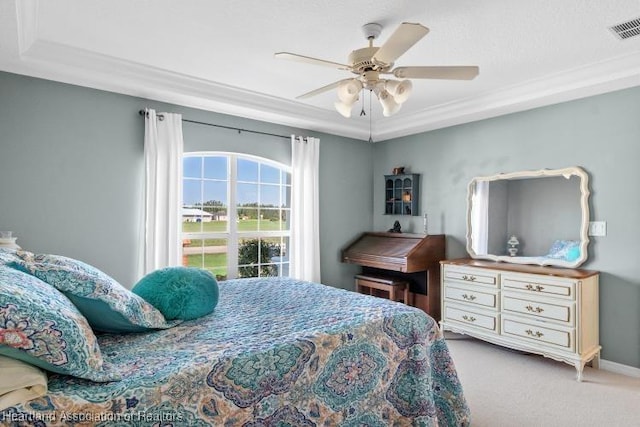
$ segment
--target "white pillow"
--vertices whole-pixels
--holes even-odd
[[[3,356],[0,356],[0,395],[0,411],[12,406],[23,403],[36,398],[41,397],[47,394],[47,377],[44,371],[34,366],[18,360]]]

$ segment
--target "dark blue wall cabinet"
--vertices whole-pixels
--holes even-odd
[[[419,174],[403,174],[399,175],[385,175],[385,215],[419,215]]]

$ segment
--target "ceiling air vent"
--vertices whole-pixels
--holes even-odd
[[[609,27],[612,32],[620,39],[622,40],[634,37],[640,35],[640,17],[632,20],[625,22]]]

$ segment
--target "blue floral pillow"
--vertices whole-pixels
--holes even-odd
[[[14,358],[50,371],[100,382],[120,380],[120,376],[103,358],[96,338],[87,321],[72,303],[61,293],[35,277],[6,266],[0,266],[0,355]]]
[[[546,256],[550,258],[563,260],[568,261],[573,261],[577,260],[580,256],[580,241],[566,240],[556,240],[552,245],[549,252]]]
[[[140,332],[155,329],[171,328],[180,322],[167,322],[162,313],[142,298],[125,288],[114,279],[96,268],[78,260],[62,256],[45,254],[39,255],[19,250],[20,261],[15,262],[10,265],[34,276],[54,287],[65,294],[76,306],[87,319],[92,328],[97,331],[117,333],[126,332]]]

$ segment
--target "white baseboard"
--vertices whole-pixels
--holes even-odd
[[[625,365],[619,363],[601,359],[600,362],[600,369],[610,372],[616,373],[632,377],[640,378],[640,368],[636,368],[631,366]]]

